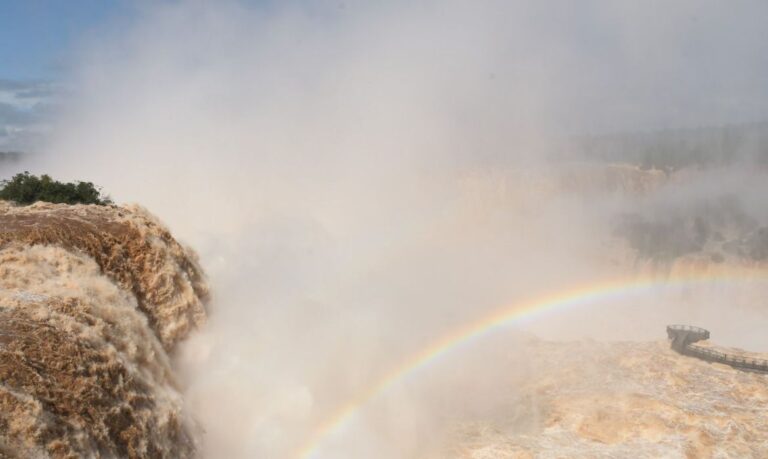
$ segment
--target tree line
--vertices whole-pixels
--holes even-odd
[[[28,205],[40,201],[54,203],[110,205],[112,201],[109,196],[102,194],[101,188],[90,182],[77,181],[73,182],[61,182],[53,179],[48,175],[35,176],[26,171],[15,175],[10,179],[1,181],[0,199],[23,205]]]

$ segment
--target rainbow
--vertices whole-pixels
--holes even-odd
[[[598,282],[499,308],[487,316],[443,336],[410,357],[387,373],[374,384],[359,393],[337,409],[334,414],[321,423],[301,449],[296,453],[297,458],[306,459],[318,457],[325,440],[342,430],[358,411],[409,375],[425,367],[447,354],[498,330],[525,319],[534,318],[544,313],[651,291],[657,287],[681,287],[724,282],[768,281],[768,272],[760,270],[740,269],[722,269],[660,278],[656,277],[626,278]]]

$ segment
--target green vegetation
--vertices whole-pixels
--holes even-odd
[[[107,196],[101,194],[101,189],[90,182],[74,182],[64,183],[53,180],[49,175],[35,176],[26,171],[15,175],[11,180],[5,180],[1,182],[0,199],[15,202],[19,204],[26,205],[41,201],[53,203],[110,205],[113,201]]]

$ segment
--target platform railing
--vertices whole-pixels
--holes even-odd
[[[710,334],[708,330],[698,327],[687,325],[678,325],[676,324],[667,326],[667,332],[669,337],[672,341],[672,348],[681,354],[698,358],[710,362],[722,363],[736,368],[762,372],[768,372],[768,360],[740,356],[720,351],[706,348],[693,343],[710,338]]]

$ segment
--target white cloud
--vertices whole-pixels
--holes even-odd
[[[57,85],[51,82],[0,80],[0,150],[15,151],[27,151],[36,149],[42,142],[49,129],[48,117],[51,106],[55,103],[59,89]]]

